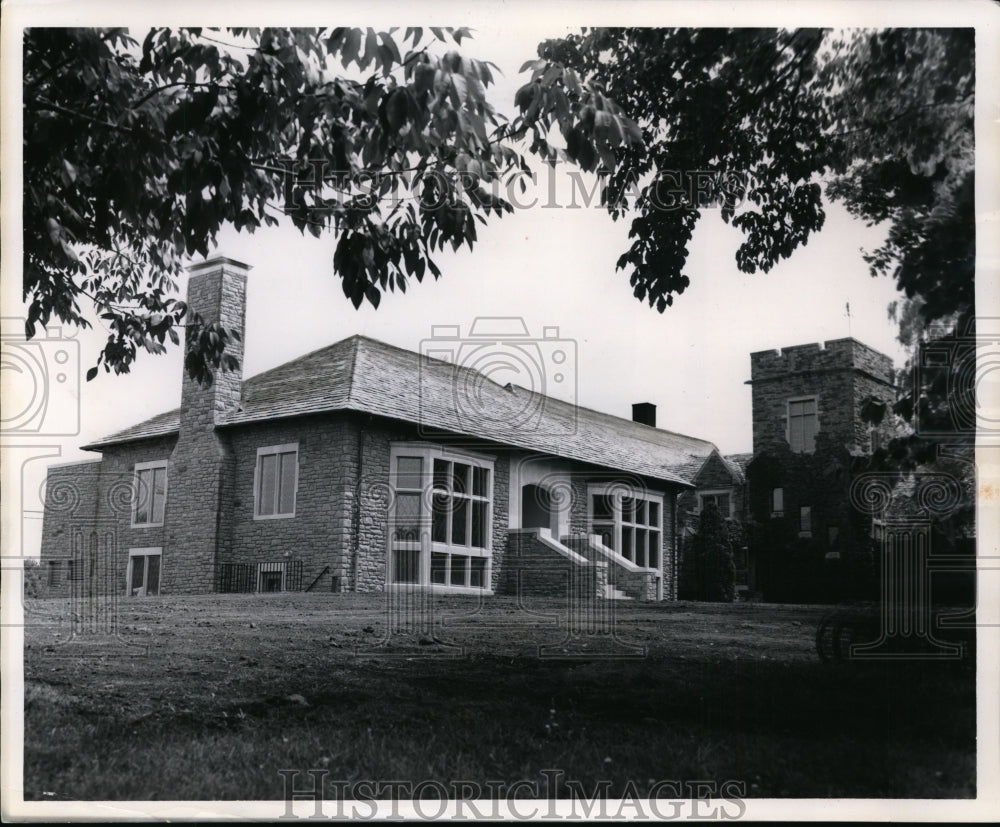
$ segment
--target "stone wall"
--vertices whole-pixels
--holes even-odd
[[[607,581],[607,564],[599,562],[574,563],[543,543],[535,533],[530,531],[513,531],[509,536],[507,557],[502,576],[497,585],[497,593],[511,595],[557,597],[581,596],[587,598],[602,599]]]
[[[78,550],[81,542],[89,543],[93,531],[111,540],[114,549],[109,560],[117,590],[124,594],[129,548],[163,548],[166,560],[165,526],[132,527],[133,507],[137,494],[135,487],[135,464],[169,459],[174,446],[175,437],[163,437],[105,448],[102,460],[50,467],[47,476],[41,552],[42,566],[47,570],[49,560],[70,560]],[[68,594],[67,567],[64,561],[59,587],[46,593],[52,596]],[[169,508],[171,494],[168,480],[167,503]]]
[[[101,461],[97,459],[83,462],[49,466],[47,473],[41,546],[39,595],[48,597],[69,596],[70,590],[68,562],[74,558],[74,535],[80,528],[96,525],[100,487]]]
[[[223,429],[234,456],[232,486],[225,507],[228,528],[220,547],[220,563],[302,563],[302,588],[328,592],[335,586],[344,587],[348,567],[356,461],[352,433],[355,427],[343,413],[303,417]],[[297,482],[294,517],[255,519],[255,484],[258,449],[297,443]]]

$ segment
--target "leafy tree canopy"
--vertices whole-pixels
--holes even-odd
[[[286,217],[305,233],[337,233],[333,266],[355,307],[366,300],[377,306],[382,290],[406,290],[407,279],[441,275],[433,254],[445,247],[474,246],[478,223],[513,209],[490,185],[527,168],[512,144],[516,130],[498,118],[486,95],[496,67],[457,52],[468,29],[385,31],[352,28],[312,29],[150,30],[140,44],[123,29],[29,29],[24,39],[24,294],[28,303],[27,336],[55,316],[66,324],[89,325],[82,302],[90,302],[111,333],[99,358],[107,370],[127,371],[139,351],[160,352],[184,320],[191,329],[186,364],[191,376],[211,382],[211,367],[234,362],[223,353],[230,332],[189,317],[176,294],[183,256],[206,255],[223,225],[250,232]],[[582,82],[571,99],[586,103],[595,93]],[[571,128],[577,112],[566,99],[561,118]],[[617,124],[623,123],[610,100],[602,105]]]
[[[690,282],[684,271],[688,242],[704,208],[719,208],[723,219],[740,229],[746,239],[736,251],[736,264],[742,272],[766,271],[789,256],[825,223],[821,189],[868,223],[888,222],[888,242],[867,257],[874,274],[890,274],[908,297],[920,296],[923,318],[930,322],[971,306],[974,261],[973,174],[974,33],[972,29],[874,31],[674,29],[596,29],[540,44],[532,84],[544,88],[554,66],[567,66],[603,90],[640,124],[641,140],[620,151],[617,165],[595,157],[567,137],[567,154],[586,168],[597,168],[607,179],[604,201],[613,218],[631,215],[631,245],[617,262],[627,271],[636,296],[663,311]]]
[[[930,322],[972,317],[974,271],[973,150],[974,41],[972,29],[857,31],[598,28],[539,44],[537,58],[524,64],[531,77],[514,98],[519,115],[510,123],[497,116],[487,97],[495,66],[459,54],[466,29],[376,31],[371,29],[151,30],[140,44],[121,30],[30,29],[25,36],[25,296],[29,303],[28,333],[54,316],[67,323],[86,324],[80,301],[91,301],[111,331],[100,359],[109,370],[126,371],[140,349],[158,352],[183,321],[195,329],[187,368],[204,380],[221,360],[226,331],[205,330],[174,295],[182,256],[206,253],[223,224],[250,231],[286,216],[304,232],[337,234],[334,269],[356,306],[438,270],[434,251],[474,244],[478,225],[512,210],[492,184],[526,172],[525,153],[570,161],[602,178],[604,203],[613,219],[630,219],[630,244],[619,260],[637,298],[663,312],[690,283],[684,268],[693,231],[704,209],[715,209],[745,236],[734,256],[742,272],[767,271],[823,227],[823,189],[864,221],[888,224],[887,242],[868,256],[873,274],[890,274],[907,297],[899,316],[917,336]]]
[[[628,274],[635,296],[662,311],[690,284],[684,268],[693,230],[705,208],[715,209],[745,237],[735,254],[737,268],[746,273],[769,270],[824,226],[823,190],[862,221],[887,227],[886,243],[865,255],[873,276],[892,276],[904,297],[890,309],[913,356],[902,378],[905,389],[895,410],[918,429],[914,436],[896,439],[882,454],[895,467],[913,467],[934,454],[926,435],[975,434],[966,421],[974,401],[975,265],[974,140],[975,42],[973,29],[818,30],[675,30],[641,29],[593,29],[540,44],[531,82],[543,90],[554,66],[572,67],[581,77],[605,90],[638,124],[642,138],[620,149],[615,165],[566,138],[568,156],[605,177],[604,203],[613,218],[630,217],[630,245],[617,262]],[[949,369],[920,374],[918,349],[929,342],[951,349]]]

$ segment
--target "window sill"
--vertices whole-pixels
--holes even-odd
[[[160,528],[164,527],[164,522],[160,522],[158,523],[150,523],[140,524],[132,523],[130,528],[135,529]]]
[[[290,514],[259,515],[255,514],[253,518],[255,521],[260,520],[292,519],[296,516],[295,512]]]
[[[429,592],[433,594],[467,595],[472,596],[493,596],[494,592],[490,589],[484,588],[435,584],[422,584],[395,583],[386,585],[389,592]]]

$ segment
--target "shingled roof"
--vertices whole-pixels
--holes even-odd
[[[225,416],[219,426],[233,426],[295,416],[350,410],[418,424],[426,427],[689,486],[682,468],[696,457],[706,457],[716,447],[711,443],[574,405],[512,385],[501,386],[475,370],[428,357],[361,336],[354,336],[245,380],[239,409]],[[174,410],[85,446],[87,450],[178,432],[180,410]]]

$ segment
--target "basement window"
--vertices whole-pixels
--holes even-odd
[[[136,597],[159,595],[162,548],[140,548],[130,549],[126,577],[128,585],[128,595]]]
[[[255,519],[291,518],[295,516],[298,472],[298,443],[258,448],[254,483]]]

